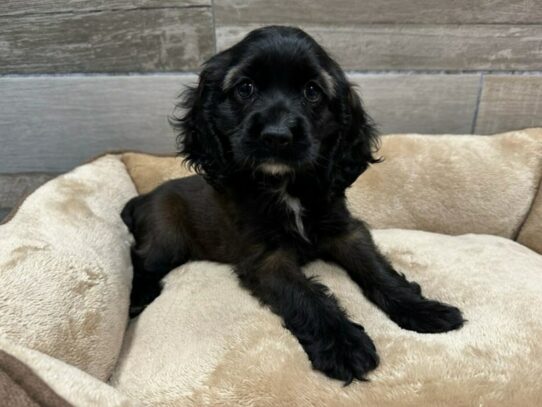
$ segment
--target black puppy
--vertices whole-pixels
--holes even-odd
[[[131,314],[136,315],[160,293],[159,280],[173,268],[191,260],[208,260],[233,264],[242,285],[283,319],[285,325],[299,341],[315,368],[334,378],[350,383],[354,378],[363,380],[366,374],[378,365],[378,357],[372,341],[360,325],[350,320],[333,295],[322,284],[304,275],[300,267],[318,258],[334,262],[343,267],[367,297],[401,327],[423,333],[445,332],[463,326],[463,317],[457,308],[424,298],[418,284],[408,281],[380,254],[363,222],[352,217],[345,204],[345,191],[370,164],[376,162],[373,151],[377,138],[370,120],[341,68],[310,36],[296,28],[272,26],[253,31],[239,43],[213,57],[205,64],[197,87],[186,91],[182,105],[187,110],[183,117],[171,120],[179,132],[179,150],[200,175],[168,182],[150,193],[133,199],[124,208],[122,216],[135,238],[132,256],[134,267]]]

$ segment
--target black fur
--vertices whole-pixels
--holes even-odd
[[[173,268],[187,261],[203,259],[233,264],[242,285],[283,319],[285,326],[296,336],[315,368],[348,384],[355,379],[364,380],[366,374],[377,366],[379,360],[373,343],[360,324],[352,322],[326,287],[303,274],[301,267],[318,258],[334,262],[343,267],[367,297],[401,327],[423,333],[444,332],[461,327],[464,321],[458,309],[424,297],[418,284],[406,280],[378,251],[366,226],[351,216],[345,204],[345,191],[369,165],[378,161],[373,154],[377,140],[376,133],[358,97],[341,69],[313,39],[301,30],[289,27],[266,27],[252,32],[238,44],[210,59],[202,69],[198,86],[185,92],[182,105],[187,111],[182,117],[172,119],[172,124],[179,132],[179,151],[200,175],[167,182],[148,194],[135,198],[127,204],[121,216],[137,240],[132,251],[134,270],[131,313],[135,316],[160,293],[160,278]]]

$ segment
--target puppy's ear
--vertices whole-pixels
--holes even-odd
[[[179,155],[183,155],[189,166],[202,175],[213,186],[220,187],[227,173],[227,161],[225,151],[227,147],[213,125],[212,114],[217,98],[217,92],[220,92],[219,78],[224,66],[224,54],[218,54],[206,63],[199,77],[199,84],[195,87],[188,87],[183,93],[178,107],[184,110],[184,115],[180,117],[170,117],[170,124],[178,131],[177,140]]]
[[[360,98],[351,85],[344,81],[340,103],[342,129],[334,149],[329,176],[333,192],[343,194],[345,189],[349,187],[358,177],[362,173],[366,170],[369,164],[376,163],[382,161],[373,155],[378,146],[378,135],[371,119],[364,110]]]

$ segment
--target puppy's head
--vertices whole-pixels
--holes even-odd
[[[342,69],[309,35],[297,28],[274,26],[253,30],[241,42],[211,58],[203,67],[197,88],[187,89],[181,106],[187,110],[184,116],[171,122],[179,131],[179,152],[215,186],[220,185],[231,173],[243,171],[268,173],[279,176],[301,171],[313,173],[329,185],[330,189],[341,194],[375,159],[372,153],[376,135],[356,93],[348,82]]]

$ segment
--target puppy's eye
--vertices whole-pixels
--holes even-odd
[[[255,88],[254,84],[251,80],[245,79],[236,86],[236,92],[238,96],[242,99],[247,99],[253,95]]]
[[[304,90],[304,96],[306,100],[312,103],[316,103],[320,101],[322,97],[322,92],[319,86],[315,83],[311,81],[306,84]]]

